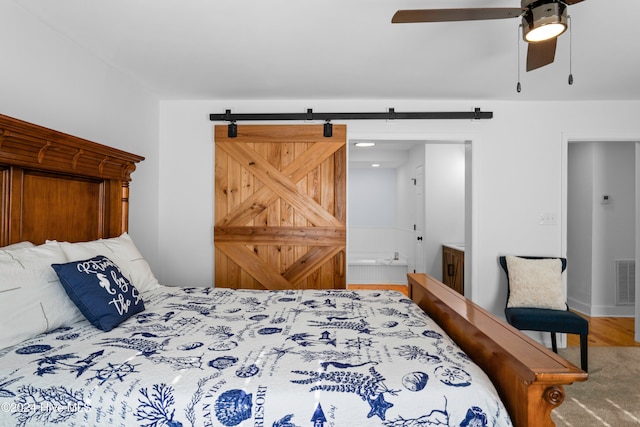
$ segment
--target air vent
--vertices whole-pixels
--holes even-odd
[[[635,305],[635,260],[615,260],[616,284],[616,305]]]

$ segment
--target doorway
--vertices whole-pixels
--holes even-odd
[[[355,257],[361,258],[361,251],[371,251],[370,262],[380,259],[389,262],[395,256],[407,262],[407,272],[424,272],[442,280],[442,243],[455,243],[464,247],[471,239],[471,140],[440,140],[421,138],[386,137],[354,135],[348,138],[347,245],[347,280],[350,284],[354,275],[349,273],[361,269],[354,261]],[[358,141],[376,145],[365,147],[355,146]],[[386,222],[373,222],[383,215]],[[406,271],[400,278],[406,285]],[[471,274],[467,274],[467,283],[471,284]],[[368,211],[359,208],[366,204]],[[469,265],[464,267],[470,269],[471,261],[469,256]]]
[[[572,267],[567,277],[567,296],[570,307],[593,317],[636,317],[635,338],[639,341],[638,281],[635,274],[635,266],[638,261],[638,248],[640,221],[637,216],[639,202],[638,187],[640,168],[639,142],[631,140],[572,140],[566,142],[564,199],[566,216],[563,220],[563,244]]]

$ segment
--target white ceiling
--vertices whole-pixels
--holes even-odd
[[[568,86],[570,37],[567,32],[559,40],[555,63],[527,74],[524,70],[526,47],[518,35],[519,19],[447,23],[391,24],[391,16],[399,9],[477,7],[519,7],[519,0],[164,0],[13,0],[41,20],[111,64],[134,77],[163,99],[345,99],[532,100],[640,100],[640,0],[586,0],[569,8],[573,30],[572,65],[575,84]],[[522,92],[516,93],[519,44]]]
[[[373,167],[388,168],[397,168],[409,162],[409,156],[411,148],[416,144],[423,144],[427,141],[387,140],[365,140],[351,139],[349,142],[349,168],[369,168]],[[362,147],[355,146],[359,142],[371,142],[375,144],[374,146]],[[372,166],[375,164],[379,166]]]
[[[368,139],[364,140],[356,139],[349,139],[349,168],[370,168],[374,167],[384,169],[395,169],[407,164],[410,160],[411,149],[417,145],[432,144],[464,144],[466,141],[456,140],[448,140],[444,141],[432,140],[408,140],[396,139],[392,140],[378,139]],[[359,142],[373,142],[375,146],[361,147],[355,146]]]

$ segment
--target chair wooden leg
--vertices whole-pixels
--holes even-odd
[[[581,362],[581,369],[586,372],[588,372],[588,335],[586,334],[582,334],[581,336],[580,334]]]
[[[551,332],[552,348],[553,352],[557,353],[557,345],[556,334],[555,332]]]

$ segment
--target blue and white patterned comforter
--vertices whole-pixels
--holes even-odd
[[[275,427],[312,426],[511,426],[511,422],[490,381],[420,308],[400,293],[391,291],[255,291],[214,288],[186,288],[162,287],[144,294],[146,309],[109,332],[101,332],[86,321],[42,335],[0,351],[0,426],[271,426]]]

